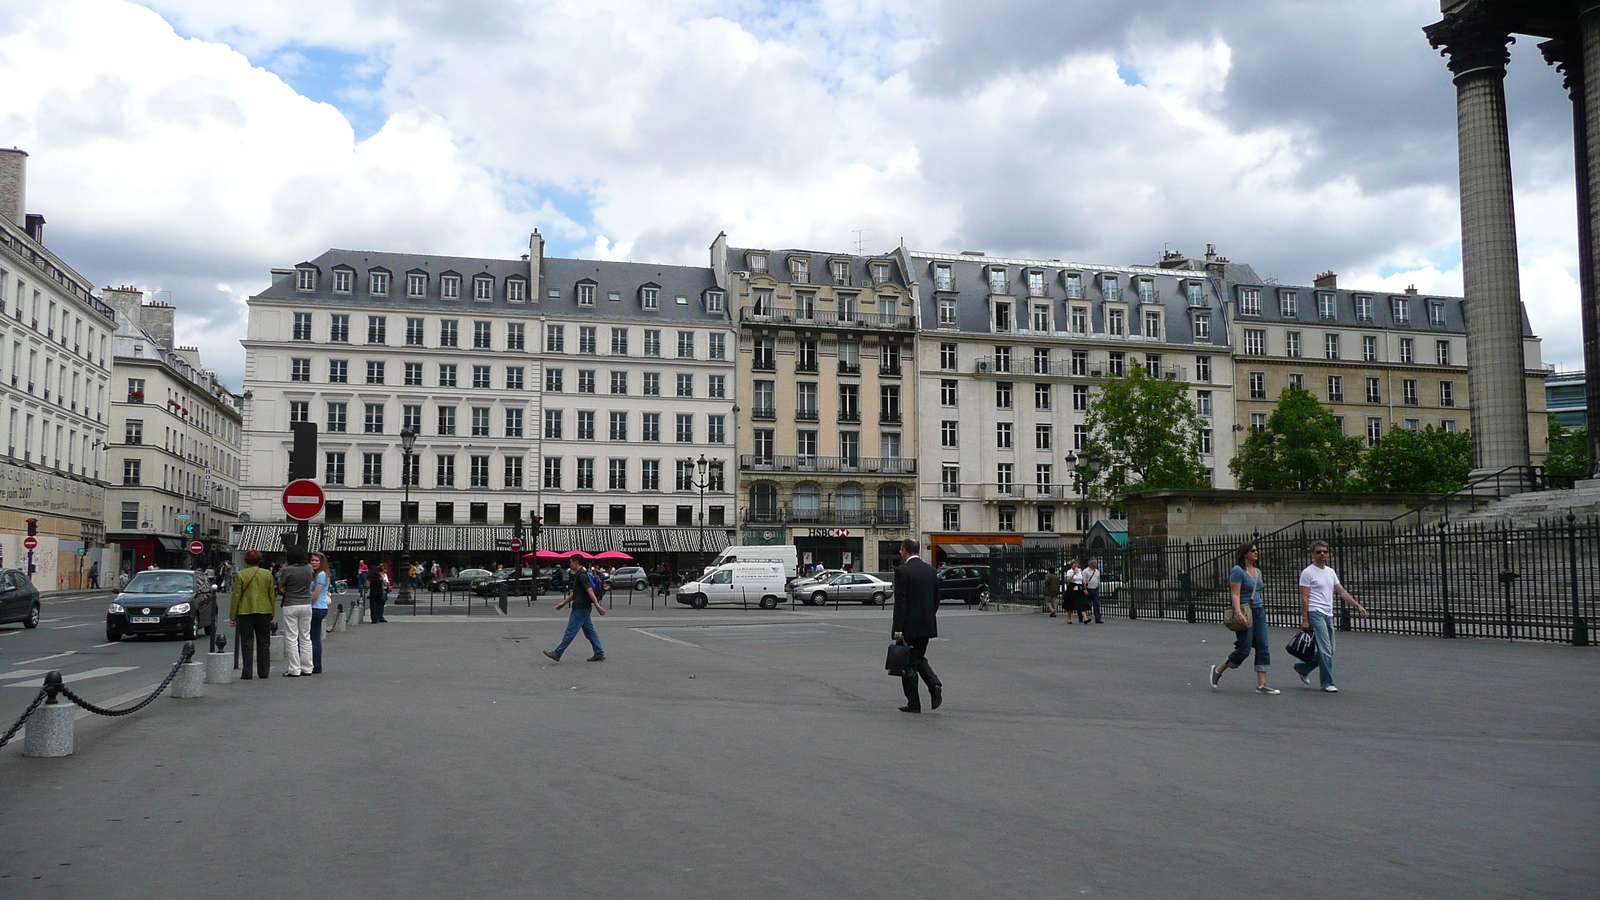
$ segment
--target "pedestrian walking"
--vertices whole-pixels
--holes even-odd
[[[362,600],[366,600],[368,596],[369,582],[369,569],[364,559],[358,561],[357,576],[358,595]]]
[[[368,589],[371,621],[375,623],[386,623],[385,608],[388,593],[389,580],[387,574],[387,563],[381,563],[377,572],[372,573]]]
[[[1326,542],[1318,541],[1312,545],[1312,563],[1301,572],[1299,583],[1301,602],[1301,629],[1313,633],[1317,647],[1317,658],[1315,662],[1294,664],[1294,669],[1303,684],[1309,684],[1311,670],[1320,669],[1320,690],[1330,693],[1338,692],[1333,675],[1333,660],[1335,648],[1335,630],[1333,626],[1333,602],[1336,595],[1354,606],[1364,618],[1369,613],[1343,586],[1333,568],[1329,566],[1330,548]]]
[[[263,556],[259,550],[248,550],[245,555],[246,568],[239,573],[234,582],[230,610],[230,626],[235,628],[242,661],[242,680],[252,680],[252,653],[256,654],[255,669],[263,680],[270,675],[270,634],[274,611],[274,582],[269,572],[261,566]]]
[[[1229,574],[1231,605],[1230,615],[1237,621],[1244,615],[1244,607],[1248,605],[1251,626],[1236,633],[1235,648],[1222,665],[1211,667],[1209,677],[1212,690],[1218,690],[1221,676],[1230,668],[1239,668],[1250,655],[1253,647],[1255,655],[1256,692],[1276,696],[1280,691],[1266,684],[1270,655],[1262,595],[1262,580],[1258,567],[1259,551],[1254,542],[1246,541],[1236,550],[1236,564]]]
[[[329,611],[330,589],[330,574],[325,556],[319,552],[315,552],[309,557],[314,574],[312,592],[312,616],[310,626],[310,635],[312,651],[312,666],[310,674],[320,674],[322,670],[322,649],[323,623]]]
[[[1072,612],[1076,612],[1076,617],[1079,624],[1088,624],[1090,607],[1086,585],[1086,570],[1077,559],[1073,559],[1069,590],[1072,598]]]
[[[555,608],[558,610],[570,604],[572,608],[563,640],[554,651],[543,651],[544,655],[557,662],[581,629],[595,652],[587,661],[603,661],[606,657],[591,618],[591,611],[598,611],[601,616],[607,614],[600,601],[604,591],[603,583],[597,575],[583,571],[582,562],[578,557],[571,557],[569,561],[572,588],[570,594]]]
[[[907,702],[899,711],[910,713],[921,713],[918,678],[928,685],[932,709],[938,709],[943,702],[942,684],[925,657],[929,641],[937,635],[938,587],[936,573],[918,554],[920,545],[913,537],[902,541],[900,550],[902,562],[895,570],[893,582],[895,603],[892,624],[893,641],[910,647],[910,667],[902,676],[902,686]]]
[[[286,637],[285,655],[287,660],[286,677],[293,677],[312,674],[313,665],[310,629],[312,620],[312,588],[316,576],[308,562],[305,550],[296,545],[288,551],[288,563],[278,572],[277,582],[282,592],[282,616]]]
[[[1093,613],[1093,621],[1097,624],[1103,624],[1101,609],[1099,602],[1099,592],[1101,584],[1101,574],[1098,558],[1091,558],[1088,563],[1083,573],[1083,582],[1087,601]]]
[[[1061,592],[1061,580],[1056,571],[1055,567],[1049,567],[1044,582],[1044,594],[1045,606],[1051,618],[1057,617],[1057,610],[1058,602]]]
[[[96,562],[92,563],[87,575],[89,588],[92,589],[99,589],[99,564],[97,560]]]

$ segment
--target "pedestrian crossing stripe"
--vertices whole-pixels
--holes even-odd
[[[63,676],[63,684],[69,684],[86,680],[114,675],[140,668],[136,666],[113,666],[111,667],[101,667]],[[43,686],[43,678],[39,677],[5,686],[11,688],[38,688]]]

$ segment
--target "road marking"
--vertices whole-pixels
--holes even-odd
[[[48,670],[19,669],[9,672],[0,675],[0,680],[11,680],[40,676],[47,674]]]
[[[74,655],[78,652],[76,651],[67,651],[65,652],[20,662],[19,665],[25,665],[51,659]]]
[[[48,624],[54,622],[62,621],[68,617],[53,617],[55,618],[41,619],[41,624]]]
[[[95,648],[101,648],[119,645],[120,641],[113,641],[92,646]]]
[[[0,631],[0,637],[10,636],[13,635],[23,633],[23,629],[16,629],[18,630],[4,631]]]
[[[88,627],[97,623],[87,622],[85,623],[80,623],[62,626],[53,626],[51,630],[62,630],[83,627]]]
[[[114,675],[140,668],[136,666],[124,666],[122,667],[101,667],[64,676],[63,683],[68,684],[90,679]],[[37,688],[43,686],[43,677],[27,681],[8,685],[6,687],[15,688],[19,687],[28,688]]]
[[[642,634],[668,642],[684,646],[700,649],[700,645],[694,644],[689,642],[659,634],[647,628],[635,628],[630,629]]]

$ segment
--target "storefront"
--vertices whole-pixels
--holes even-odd
[[[1020,533],[991,533],[933,534],[929,536],[929,548],[932,554],[931,563],[936,566],[955,564],[963,562],[972,563],[986,562],[992,550],[1013,551],[1020,549],[1023,543],[1023,537]]]

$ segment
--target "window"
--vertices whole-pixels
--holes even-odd
[[[1032,330],[1040,332],[1047,332],[1051,330],[1050,323],[1050,308],[1048,304],[1041,303],[1032,305]]]
[[[900,396],[900,387],[896,385],[882,385],[880,389],[880,424],[897,424],[901,422]]]
[[[1034,374],[1050,374],[1050,351],[1046,348],[1034,348],[1034,359],[1033,370]]]
[[[1367,417],[1367,443],[1368,447],[1375,446],[1380,440],[1382,436],[1382,419],[1379,417]]]
[[[771,465],[773,461],[775,442],[774,430],[766,428],[757,428],[752,430],[753,448],[753,454],[759,464]],[[680,485],[682,480],[682,471],[680,467]],[[686,489],[680,486],[680,490]]]
[[[364,433],[375,434],[383,434],[384,418],[384,405],[380,403],[376,404],[370,403],[364,405]]]
[[[1259,288],[1241,288],[1239,296],[1239,315],[1259,316],[1261,312]]]
[[[129,486],[136,486],[141,484],[142,462],[137,459],[124,459],[123,484]]]
[[[344,360],[330,360],[329,365],[329,383],[348,383],[348,362]]]
[[[349,324],[350,316],[346,314],[332,314],[330,318],[330,327],[329,342],[349,343]]]
[[[491,387],[491,367],[487,365],[474,365],[472,368],[472,388],[487,389]]]
[[[381,385],[385,383],[385,364],[381,361],[368,361],[366,369],[366,383],[372,385]]]
[[[948,448],[955,448],[959,446],[958,435],[958,422],[954,420],[942,420],[940,428],[940,433],[941,447]]]
[[[1051,385],[1047,384],[1034,384],[1035,406],[1036,410],[1047,410],[1051,409]]]
[[[473,346],[476,349],[492,349],[492,323],[485,321],[474,321]]]
[[[506,281],[507,297],[507,302],[521,303],[526,301],[527,292],[526,291],[527,283],[519,278],[511,278]]]
[[[678,358],[687,358],[692,359],[695,355],[694,344],[695,346],[695,336],[693,331],[680,331],[677,333],[678,343]]]
[[[693,414],[685,414],[681,413],[676,415],[676,441],[679,443],[693,443]]]
[[[1210,313],[1206,311],[1197,311],[1192,314],[1192,324],[1193,340],[1198,341],[1210,340]]]
[[[1284,318],[1296,318],[1298,314],[1297,293],[1290,291],[1280,292],[1280,315]]]
[[[477,437],[489,436],[490,430],[489,422],[490,418],[490,409],[474,407],[471,411],[471,435]]]
[[[627,372],[623,371],[613,371],[609,373],[610,375],[610,393],[614,395],[623,395],[627,394]]]
[[[809,259],[802,257],[792,256],[787,259],[790,270],[792,282],[800,284],[809,283]]]
[[[644,329],[643,355],[647,357],[661,357],[661,331],[657,329]]]
[[[577,465],[576,478],[576,490],[594,490],[594,458],[579,458],[575,461]],[[580,519],[582,518],[580,510]]]
[[[368,323],[367,344],[386,344],[386,316],[368,316]]]
[[[1455,433],[1457,429],[1457,424],[1455,419],[1443,419],[1440,424],[1443,431],[1447,433]]]
[[[1265,372],[1250,372],[1248,378],[1248,391],[1249,399],[1256,400],[1263,400],[1267,397],[1265,385]]]
[[[648,372],[643,374],[643,382],[642,393],[647,396],[660,396],[660,373]]]
[[[1327,379],[1327,394],[1329,402],[1343,402],[1342,376],[1334,375],[1330,375]]]
[[[1258,328],[1245,328],[1245,352],[1251,356],[1266,356],[1267,348],[1267,332]]]
[[[996,447],[999,449],[1012,449],[1013,445],[1013,423],[1007,422],[1000,422],[996,424]]]
[[[957,326],[956,307],[955,299],[945,298],[939,298],[938,303],[938,327],[945,328],[952,328]]]
[[[469,458],[469,488],[485,488],[489,487],[490,468],[488,456],[480,455],[474,455]]]
[[[452,436],[456,434],[456,408],[452,406],[439,406],[437,410],[437,434],[441,436]]]
[[[1414,362],[1414,339],[1410,338],[1400,338],[1399,343],[1400,362],[1405,363],[1410,363]]]
[[[474,299],[478,301],[489,301],[493,299],[493,287],[494,283],[492,278],[483,276],[476,276],[474,279]]]
[[[1203,455],[1211,455],[1214,451],[1214,442],[1213,431],[1210,429],[1202,429],[1200,432],[1200,450]]]
[[[1012,506],[1000,506],[997,511],[997,530],[1003,532],[1014,532],[1016,529],[1015,523],[1016,507]]]
[[[1366,402],[1375,404],[1381,402],[1381,380],[1377,377],[1367,377],[1365,380],[1365,396]]]
[[[1198,415],[1209,418],[1213,415],[1212,392],[1208,390],[1196,391],[1195,400],[1195,408]]]
[[[726,439],[725,432],[725,425],[726,417],[722,415],[708,415],[707,443],[724,443]]]
[[[525,350],[525,323],[507,323],[506,350]]]
[[[1391,299],[1393,317],[1395,324],[1409,324],[1409,301],[1405,298],[1396,297]]]
[[[522,390],[524,387],[524,367],[518,366],[508,366],[505,371],[505,386],[507,390]]]
[[[353,279],[354,272],[348,269],[336,269],[334,272],[334,292],[341,294],[348,294],[352,292]]]
[[[290,422],[310,422],[309,410],[310,403],[307,401],[290,401]]]
[[[1340,337],[1338,334],[1330,333],[1325,335],[1325,358],[1331,360],[1338,360],[1340,357]]]
[[[440,347],[458,347],[458,321],[447,319],[440,322]]]
[[[1125,310],[1113,308],[1106,310],[1107,331],[1109,335],[1120,337],[1125,334]]]
[[[381,486],[383,482],[383,453],[363,453],[363,486]]]
[[[551,393],[559,393],[563,391],[563,376],[564,370],[560,368],[545,369],[545,376],[544,391]]]
[[[625,459],[609,459],[608,464],[608,490],[623,491],[627,490],[627,471]]]
[[[577,392],[591,394],[595,393],[595,370],[578,370]]]
[[[995,354],[994,359],[996,372],[1007,373],[1012,372],[1011,361],[1011,348],[1006,346],[1000,346],[995,348]]]
[[[142,404],[144,399],[145,385],[145,379],[129,379],[127,383],[127,402]],[[303,363],[305,377],[291,379],[296,380],[309,381],[309,360],[293,360],[297,364]],[[17,351],[14,350],[13,363],[15,364]]]
[[[331,433],[345,433],[347,429],[347,404],[343,402],[327,402],[327,431]]]
[[[850,262],[843,260],[835,260],[831,262],[831,271],[833,284],[839,286],[846,286],[852,283],[851,277]]]
[[[441,278],[441,298],[447,300],[457,300],[460,296],[460,276],[456,275],[443,275]]]
[[[1454,398],[1453,381],[1440,381],[1440,407],[1455,407]]]
[[[455,455],[440,454],[436,456],[436,487],[454,487],[455,481]]]
[[[960,531],[960,506],[951,504],[945,504],[942,508],[942,527],[944,531],[951,532]]]
[[[1151,378],[1160,378],[1162,374],[1162,357],[1158,354],[1146,354],[1145,359],[1145,368],[1147,376]]]
[[[422,405],[405,405],[401,408],[403,413],[402,424],[403,429],[410,429],[415,434],[420,434],[422,430]]]
[[[860,422],[859,395],[859,385],[848,384],[839,386],[838,403],[838,421],[843,422]]]
[[[1049,496],[1053,485],[1053,464],[1036,464],[1036,489],[1038,496]]]
[[[577,440],[591,441],[595,439],[595,413],[591,411],[577,411],[576,438]]]
[[[896,460],[901,457],[901,434],[893,432],[885,432],[880,435],[880,454],[883,459]]]
[[[623,411],[611,411],[609,415],[609,441],[627,441],[627,413]]]
[[[312,314],[308,312],[295,312],[293,316],[293,323],[292,340],[299,341],[310,341],[312,337]]]
[[[689,398],[693,397],[693,375],[689,373],[678,373],[676,376],[676,396],[680,397]],[[765,382],[769,384],[772,382]]]
[[[1377,343],[1376,336],[1370,335],[1362,335],[1362,359],[1367,362],[1376,361],[1377,357]]]
[[[591,283],[579,283],[576,288],[577,305],[581,307],[593,307],[595,304],[595,284]]]
[[[998,463],[996,471],[996,493],[1002,496],[1009,496],[1015,492],[1014,477],[1014,463]]]
[[[1195,381],[1199,383],[1210,383],[1212,379],[1211,357],[1207,356],[1196,356]]]
[[[1358,321],[1372,321],[1372,296],[1357,295],[1355,299],[1356,317]]]
[[[597,354],[597,326],[579,326],[579,338],[578,353],[583,354]]]
[[[1111,300],[1121,299],[1118,275],[1105,274],[1101,276],[1101,282],[1102,292],[1104,299]]]
[[[408,317],[406,321],[405,344],[409,346],[424,346],[424,320],[419,317]]]
[[[546,325],[546,353],[564,353],[564,325]]]
[[[1003,333],[1011,331],[1013,326],[1012,304],[1004,302],[996,302],[994,306],[994,331]]]
[[[543,435],[546,440],[561,440],[563,430],[563,410],[555,409],[545,409],[544,414],[544,420]]]
[[[796,342],[796,373],[815,373],[819,371],[818,364],[818,341],[813,338],[799,338]]]
[[[543,488],[553,490],[560,490],[562,486],[562,460],[558,457],[545,457],[543,461]],[[551,518],[547,513],[545,517],[546,523],[550,522]]]
[[[445,364],[441,363],[439,366],[439,387],[457,387],[457,364]]]
[[[505,488],[523,488],[523,458],[516,456],[506,456],[504,460],[504,472],[503,483]],[[520,509],[515,514],[507,517],[510,521],[517,521],[520,517]],[[511,505],[508,504],[508,512]]]
[[[142,426],[143,424],[141,420],[128,420],[125,424],[125,443],[132,445],[142,444]],[[291,413],[291,421],[304,421],[304,419],[299,420],[293,419],[293,413]]]
[[[1285,356],[1292,358],[1298,358],[1302,355],[1301,348],[1301,333],[1297,331],[1285,332]]]
[[[1107,374],[1113,377],[1119,377],[1123,375],[1124,371],[1125,354],[1120,351],[1113,351],[1108,353],[1107,368]]]
[[[958,405],[958,394],[957,381],[953,379],[941,379],[940,384],[940,404],[944,407],[954,407]]]
[[[1009,409],[1013,408],[1013,386],[1011,382],[996,382],[996,407],[999,409]]]
[[[1268,417],[1266,413],[1250,413],[1250,430],[1253,432],[1263,431],[1267,426],[1267,421]]]
[[[640,489],[646,491],[660,491],[660,460],[641,460],[641,474]]]
[[[654,310],[659,308],[659,288],[655,287],[642,287],[640,295],[641,303],[641,307],[644,309]]]
[[[719,332],[714,332],[708,335],[708,358],[715,360],[726,360],[726,335]]]
[[[1036,450],[1051,450],[1053,441],[1053,427],[1049,424],[1036,424],[1035,428],[1036,436]]]
[[[318,271],[311,268],[302,268],[297,270],[297,290],[302,291],[312,291],[316,290],[317,279]],[[21,303],[19,299],[18,306],[18,312],[20,317],[21,307]]]
[[[1149,339],[1160,340],[1162,336],[1162,317],[1159,310],[1145,310],[1143,320],[1143,335]]]
[[[1048,506],[1040,506],[1037,510],[1037,514],[1038,530],[1042,532],[1053,532],[1055,528],[1054,518],[1055,508]]]
[[[934,266],[934,287],[936,291],[948,291],[953,290],[953,276],[952,267],[947,264],[939,264]]]
[[[1317,298],[1318,302],[1319,318],[1325,320],[1331,320],[1336,318],[1336,295],[1329,293],[1318,293]]]
[[[1418,380],[1409,378],[1402,381],[1402,401],[1404,405],[1414,406],[1419,404],[1418,391]]]
[[[946,463],[942,466],[941,475],[941,493],[946,496],[960,496],[960,470],[958,465]]]
[[[1080,350],[1073,350],[1071,353],[1071,366],[1070,375],[1081,377],[1088,375],[1088,351]]]
[[[1436,340],[1436,364],[1442,366],[1447,366],[1451,364],[1451,344],[1449,340]]]
[[[1427,305],[1430,325],[1437,326],[1442,326],[1445,324],[1444,311],[1444,305],[1442,301],[1434,300],[1430,300]]]
[[[1089,406],[1089,389],[1087,385],[1074,385],[1072,388],[1072,407],[1074,411],[1083,412],[1088,410]]]

